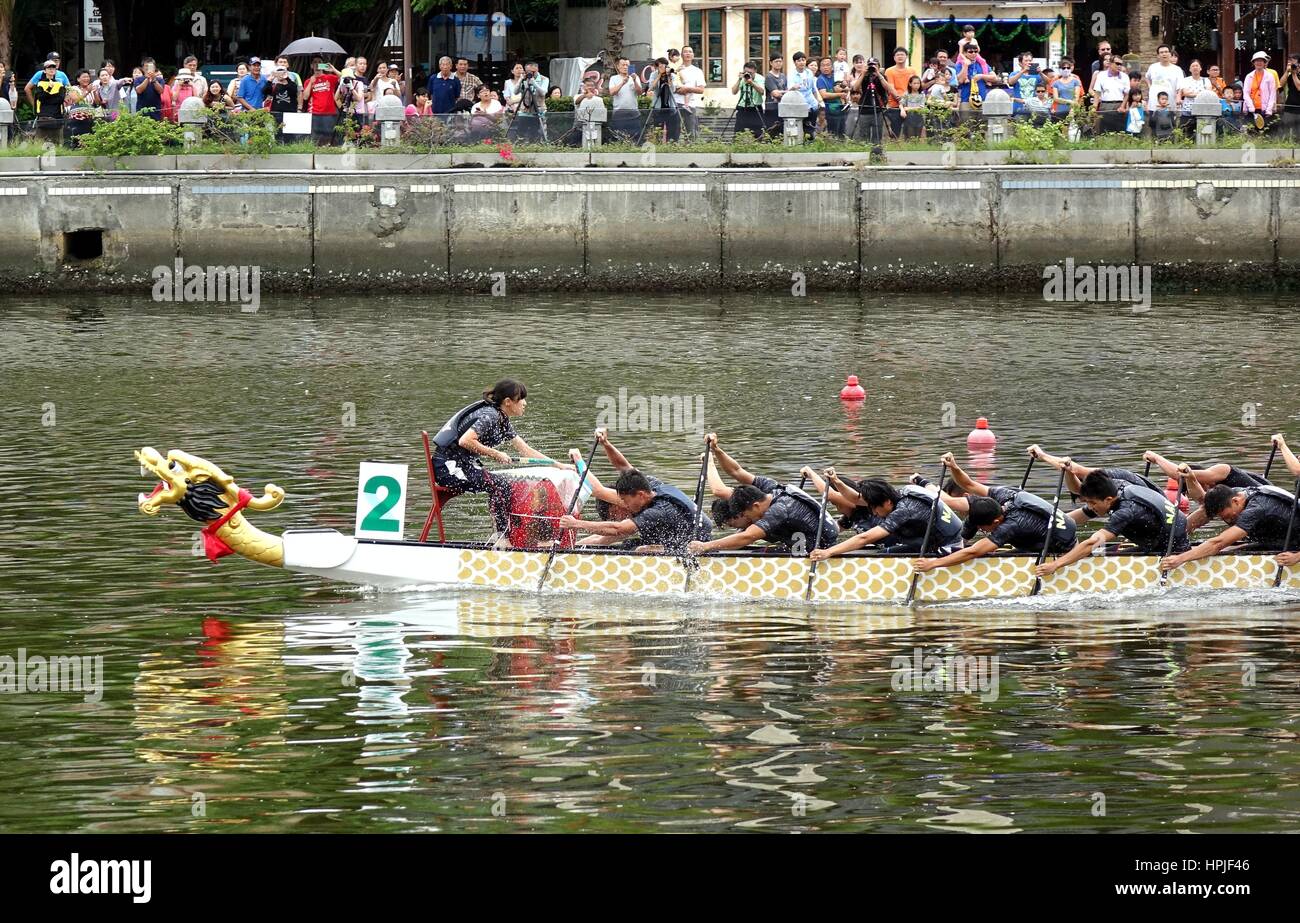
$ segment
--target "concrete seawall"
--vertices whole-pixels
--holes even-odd
[[[1040,291],[1044,266],[1071,257],[1079,264],[1153,264],[1155,284],[1268,285],[1300,276],[1300,241],[1288,221],[1300,206],[1300,170],[1272,166],[1072,166],[879,167],[867,169],[467,169],[413,172],[144,172],[0,174],[0,281],[11,288],[73,290],[125,287],[147,292],[155,267],[172,265],[261,266],[263,290],[458,290],[487,292],[498,277],[532,289],[728,290],[758,286],[789,289],[801,272],[809,289],[926,289],[969,284]]]

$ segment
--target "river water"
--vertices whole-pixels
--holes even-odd
[[[788,606],[480,592],[374,592],[287,574],[231,557],[215,565],[193,553],[194,525],[178,513],[148,520],[135,510],[136,492],[150,489],[130,454],[141,445],[183,449],[218,463],[256,494],[272,480],[289,494],[280,510],[248,517],[266,530],[315,524],[352,531],[359,461],[411,464],[407,535],[417,531],[429,502],[418,439],[499,376],[521,377],[531,388],[521,434],[547,452],[587,446],[599,410],[642,395],[679,395],[703,413],[668,432],[618,431],[613,437],[633,462],[692,491],[702,430],[711,428],[750,470],[790,479],[804,462],[902,478],[916,469],[935,478],[939,453],[952,449],[986,479],[1018,482],[1029,441],[1086,461],[1137,466],[1144,447],[1262,468],[1271,431],[1296,431],[1293,306],[1269,296],[1157,299],[1146,313],[1114,305],[1066,306],[972,294],[967,297],[610,297],[264,299],[258,312],[125,298],[0,298],[0,569],[0,657],[103,657],[103,696],[53,690],[0,695],[0,831],[691,831],[1294,831],[1300,828],[1298,599],[1267,590],[935,608]],[[972,656],[998,679],[983,690],[899,688],[900,667],[920,656]],[[451,536],[481,538],[488,530],[480,500],[457,500],[447,516]],[[1001,440],[993,458],[969,460],[964,435],[982,414]],[[859,374],[869,398],[850,407],[835,398],[846,374]],[[1048,494],[1055,481],[1039,470],[1032,482]]]

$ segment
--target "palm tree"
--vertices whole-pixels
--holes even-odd
[[[609,53],[611,63],[622,55],[625,14],[628,0],[608,0],[607,34],[605,44],[606,49]],[[1,4],[5,0],[0,0]]]
[[[10,59],[13,21],[16,0],[0,0],[0,61],[11,67],[13,63]]]

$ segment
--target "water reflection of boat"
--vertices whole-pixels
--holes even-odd
[[[286,683],[283,653],[285,628],[277,622],[259,620],[234,623],[218,618],[206,618],[202,624],[203,636],[189,657],[158,651],[142,659],[133,686],[133,725],[137,732],[137,751],[147,762],[158,763],[191,760],[213,768],[242,766],[245,758],[240,755],[250,729],[273,726],[287,715]]]

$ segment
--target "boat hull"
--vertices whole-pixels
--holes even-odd
[[[285,565],[288,569],[355,584],[385,587],[438,585],[536,591],[550,553],[546,551],[496,550],[470,545],[356,540],[328,529],[285,532]],[[685,592],[686,568],[681,557],[603,551],[565,551],[556,554],[545,578],[546,591],[665,595]],[[806,559],[762,554],[723,554],[700,557],[690,583],[690,595],[743,599],[798,601],[805,599],[811,562]],[[916,599],[924,604],[979,599],[1010,599],[1029,595],[1033,585],[1033,555],[995,555],[923,574],[918,581]],[[851,556],[827,560],[818,565],[809,599],[816,602],[898,603],[905,599],[911,582],[911,556]],[[1069,593],[1106,594],[1159,588],[1158,556],[1140,554],[1090,556],[1044,579],[1040,593],[1049,596]],[[1273,556],[1265,554],[1225,554],[1184,565],[1170,574],[1169,586],[1203,589],[1257,589],[1271,587],[1277,567]],[[1300,566],[1286,569],[1282,586],[1300,589]]]

